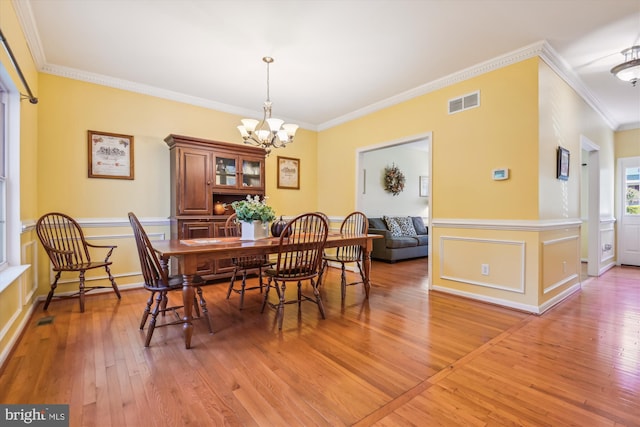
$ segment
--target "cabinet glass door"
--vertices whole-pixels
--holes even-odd
[[[242,159],[242,187],[254,187],[259,188],[263,187],[262,181],[261,170],[261,162],[259,161]]]
[[[231,186],[235,187],[237,184],[236,180],[237,172],[236,170],[237,166],[237,162],[236,158],[233,158],[216,156],[215,161],[215,184],[219,186]]]

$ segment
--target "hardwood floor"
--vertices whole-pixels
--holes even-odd
[[[640,268],[616,268],[583,284],[583,289],[541,317],[435,292],[428,293],[426,258],[392,264],[373,262],[373,288],[368,302],[360,288],[349,287],[344,305],[340,300],[339,271],[331,269],[322,288],[328,319],[322,320],[315,305],[303,304],[300,316],[295,305],[286,306],[283,331],[278,333],[273,310],[260,314],[260,293],[247,293],[243,312],[238,309],[238,295],[225,300],[226,283],[204,287],[215,333],[210,336],[203,321],[196,323],[192,349],[186,351],[179,326],[156,329],[149,349],[143,347],[144,335],[137,327],[148,292],[141,290],[124,292],[120,302],[111,294],[88,296],[85,313],[80,314],[76,300],[54,301],[47,314],[39,307],[0,375],[0,403],[69,403],[71,426],[168,426],[253,425],[268,426],[413,425],[473,426],[496,425],[553,426],[640,426]]]

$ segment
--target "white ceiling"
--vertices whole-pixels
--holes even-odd
[[[318,130],[490,69],[542,51],[585,99],[600,112],[613,129],[640,128],[640,84],[636,88],[615,78],[609,70],[624,59],[620,51],[640,42],[640,0],[270,0],[12,0],[38,68],[44,72],[141,92],[259,119],[266,94],[266,66],[261,59],[264,55],[276,58],[270,69],[270,87],[273,115]]]

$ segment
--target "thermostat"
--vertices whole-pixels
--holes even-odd
[[[492,176],[493,180],[505,180],[509,178],[509,169],[507,168],[501,168],[499,169],[494,169],[492,172]]]

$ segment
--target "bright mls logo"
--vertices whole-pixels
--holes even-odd
[[[69,427],[69,405],[12,405],[0,404],[0,426],[21,426],[30,425],[42,427]]]

